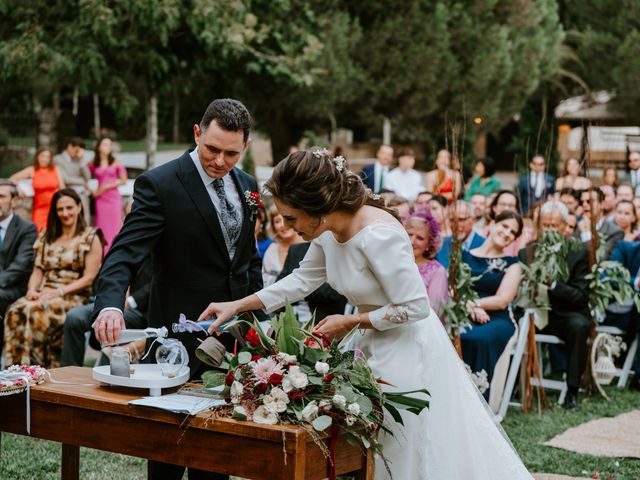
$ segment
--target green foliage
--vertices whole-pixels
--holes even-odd
[[[582,249],[580,241],[574,238],[566,239],[557,230],[545,229],[540,234],[535,246],[535,254],[529,265],[522,265],[523,273],[523,279],[519,291],[519,299],[517,303],[526,308],[532,308],[540,310],[550,310],[551,306],[545,296],[540,295],[540,285],[549,286],[555,281],[566,281],[569,277],[569,271],[566,259],[569,251]]]
[[[300,349],[299,346],[301,341],[304,341],[306,337],[305,333],[301,330],[299,323],[291,305],[287,302],[284,312],[274,317],[271,322],[271,327],[275,333],[276,343],[278,351],[293,355],[297,355]]]
[[[242,159],[241,166],[242,170],[252,176],[256,177],[256,168],[251,147],[245,153]]]
[[[459,336],[470,323],[467,307],[468,302],[477,300],[479,297],[474,287],[474,283],[479,277],[472,276],[471,268],[465,263],[461,261],[461,249],[459,244],[453,246],[450,257],[449,280],[449,284],[450,298],[449,302],[442,304],[442,310],[446,319],[446,323],[449,334],[452,338]],[[455,284],[452,282],[455,277]]]
[[[598,247],[596,253],[596,262],[592,265],[590,273],[586,277],[589,282],[589,306],[593,321],[600,321],[604,316],[606,308],[611,302],[617,302],[622,304],[632,299],[635,302],[636,308],[640,309],[640,297],[634,291],[629,282],[630,278],[630,273],[623,265],[616,261],[605,260],[606,237],[602,234],[598,234],[599,238]]]

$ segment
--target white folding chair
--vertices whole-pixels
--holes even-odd
[[[617,384],[618,388],[625,388],[630,374],[635,373],[631,370],[638,346],[638,337],[636,336],[634,340],[628,348],[626,354],[622,369],[616,369],[616,376],[618,376],[618,382]],[[626,332],[614,326],[598,325],[595,330],[599,333],[606,333],[612,335],[621,336],[625,335]]]

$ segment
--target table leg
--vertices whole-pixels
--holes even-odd
[[[69,445],[62,443],[62,454],[61,477],[62,480],[79,480],[79,465],[80,447],[75,445]]]
[[[365,464],[362,470],[354,472],[354,480],[374,480],[375,462],[373,453],[373,449],[368,449],[367,452]]]

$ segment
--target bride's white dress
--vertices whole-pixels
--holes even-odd
[[[314,240],[300,267],[287,277],[257,294],[268,312],[280,308],[287,299],[292,302],[302,299],[326,281],[362,312],[367,312],[374,329],[365,330],[356,336],[356,347],[364,352],[374,373],[394,385],[398,392],[426,388],[431,396],[429,409],[418,416],[403,412],[405,427],[398,425],[389,417],[387,421],[396,435],[382,435],[381,439],[395,480],[423,479],[472,480],[515,480],[532,478],[500,428],[495,423],[486,405],[466,372],[437,316],[430,307],[426,291],[416,266],[408,236],[399,223],[376,222],[366,227],[345,243],[338,242],[331,232],[325,232]],[[379,458],[376,462],[376,479],[385,479],[389,476]]]

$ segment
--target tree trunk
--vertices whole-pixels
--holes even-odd
[[[100,111],[100,106],[99,97],[98,93],[93,93],[93,105],[94,127],[94,133],[96,138],[100,138],[101,134]]]
[[[172,139],[173,143],[180,143],[180,110],[181,106],[180,101],[180,97],[176,88],[174,91],[174,97],[173,120],[173,126]]]
[[[268,115],[268,127],[267,127],[271,142],[272,160],[274,166],[287,156],[288,152],[290,146],[295,144],[297,139],[294,133],[286,122],[285,112],[281,110],[273,111]]]
[[[389,118],[388,117],[384,117],[383,124],[383,138],[382,143],[385,145],[391,145],[391,123]]]
[[[152,94],[148,99],[146,113],[147,113],[146,130],[146,166],[147,170],[152,168],[155,166],[158,138],[158,121],[157,98],[157,94]]]
[[[38,121],[37,148],[49,148],[57,150],[56,132],[57,124],[57,120],[60,113],[60,101],[58,91],[53,96],[53,103],[52,107],[43,107],[40,100],[37,96],[34,96],[34,108]]]

